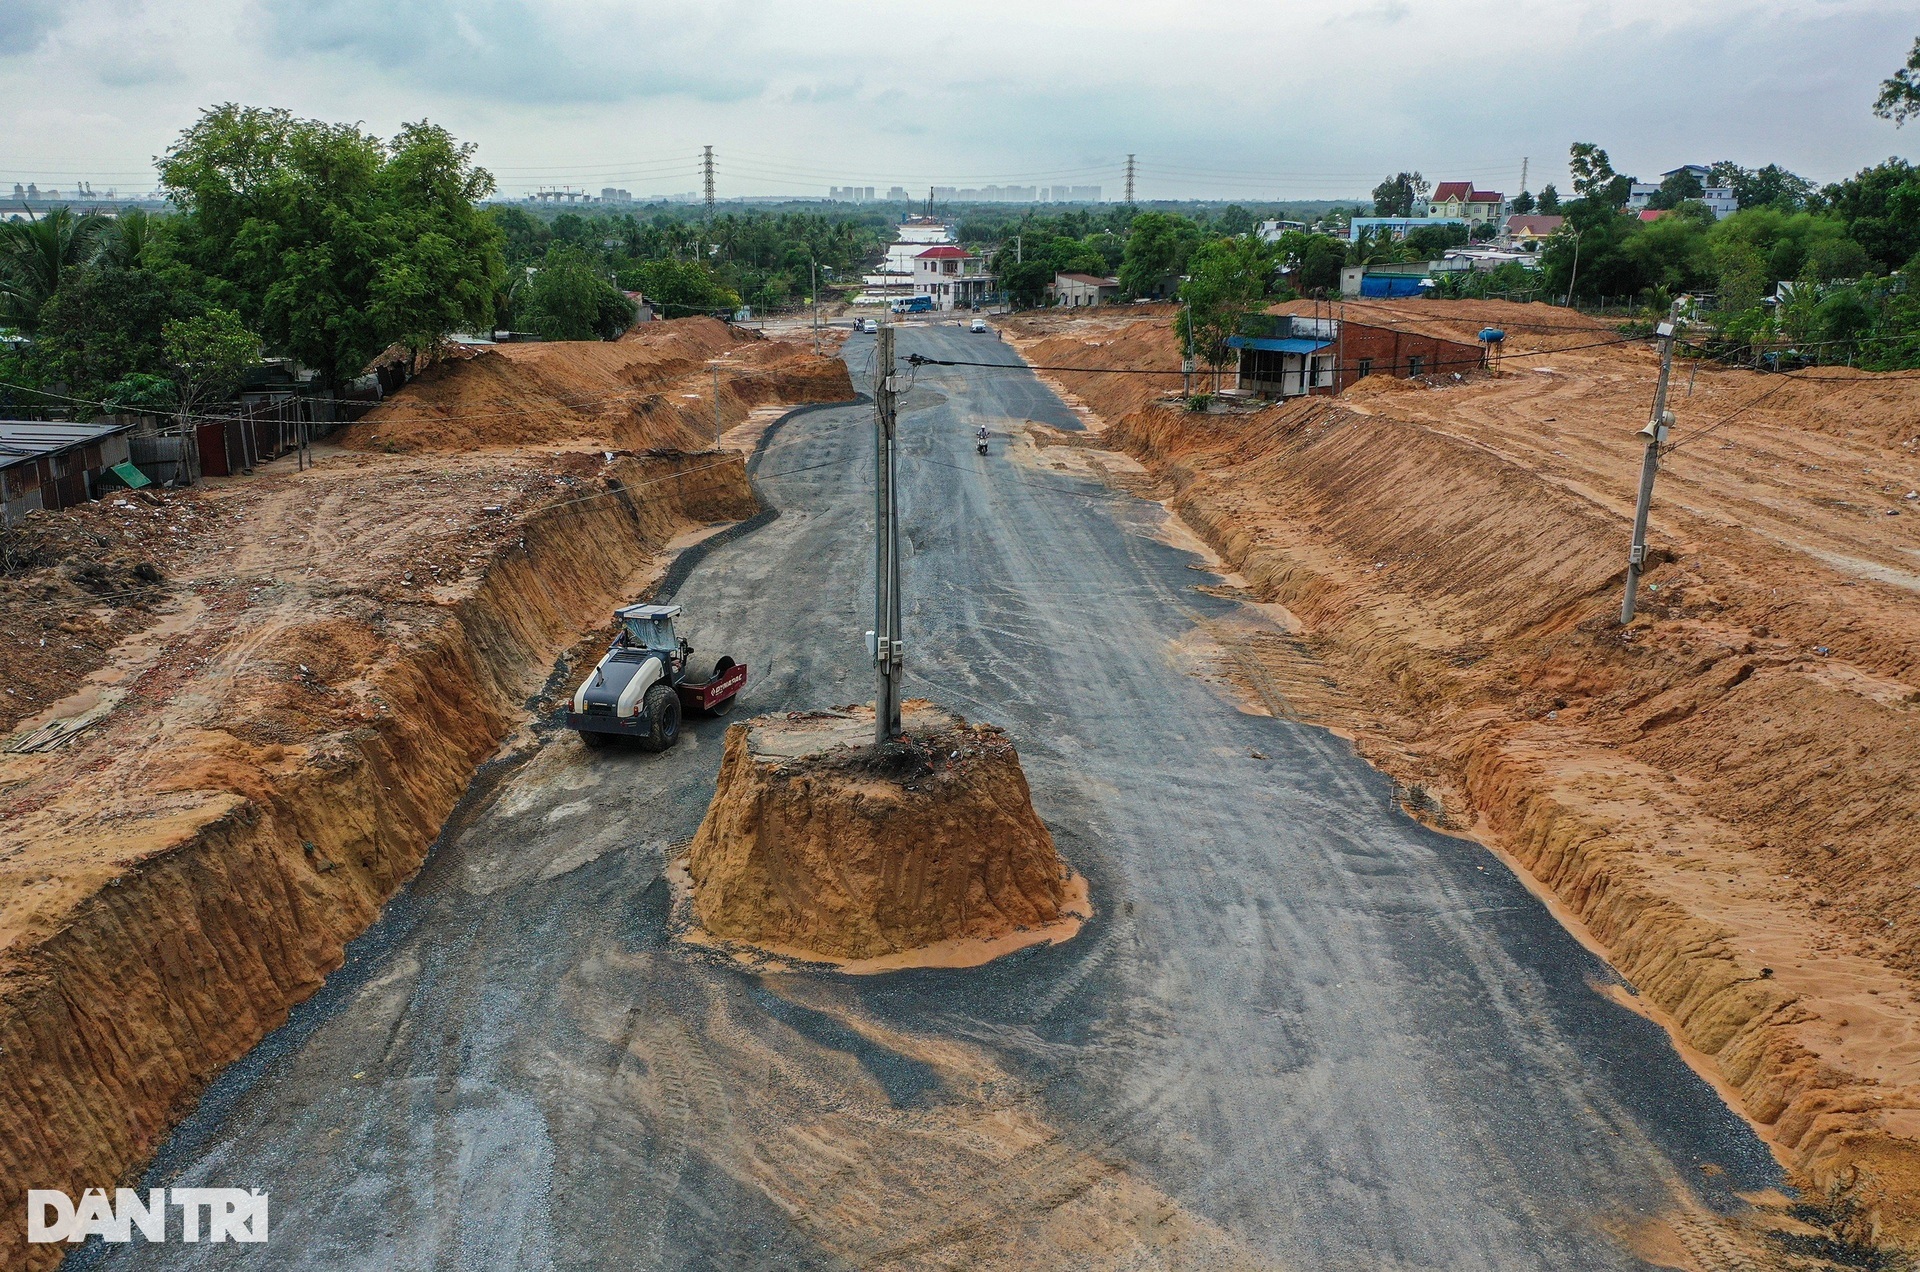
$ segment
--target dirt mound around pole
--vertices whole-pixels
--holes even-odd
[[[1084,882],[1066,865],[1034,810],[1015,748],[1002,730],[972,724],[929,705],[909,703],[905,738],[882,748],[871,745],[872,709],[767,716],[729,728],[718,788],[686,861],[698,938],[747,943],[778,955],[846,963],[852,971],[911,965],[971,966],[1026,945],[1071,937],[1088,914]]]

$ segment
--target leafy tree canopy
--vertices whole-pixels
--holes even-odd
[[[492,177],[472,163],[472,146],[458,144],[443,130],[424,122],[409,125],[389,144],[354,127],[297,118],[287,111],[227,105],[209,109],[160,160],[161,183],[180,212],[173,234],[173,253],[207,278],[211,299],[241,315],[275,350],[293,355],[333,385],[352,375],[392,342],[426,348],[457,329],[488,327],[503,269],[497,228],[473,206],[493,188]]]
[[[1374,215],[1388,217],[1408,217],[1414,214],[1415,205],[1424,198],[1430,187],[1420,173],[1403,171],[1387,178],[1372,191]]]
[[[631,325],[635,316],[632,304],[608,278],[595,258],[579,246],[557,241],[549,248],[528,288],[520,321],[547,340],[577,340],[614,339]]]
[[[1129,297],[1163,295],[1167,281],[1186,272],[1189,257],[1201,238],[1199,227],[1188,218],[1169,213],[1144,212],[1134,218],[1123,251],[1118,278],[1121,291]]]
[[[1894,121],[1897,127],[1920,113],[1920,39],[1916,39],[1905,65],[1882,83],[1880,91],[1873,108],[1877,116]]]

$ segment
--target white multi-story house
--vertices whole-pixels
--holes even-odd
[[[1659,182],[1648,183],[1636,182],[1631,185],[1628,202],[1628,210],[1636,213],[1645,210],[1651,198],[1659,192],[1662,183],[1667,179],[1680,174],[1690,174],[1702,184],[1701,200],[1713,211],[1716,220],[1723,219],[1740,209],[1731,186],[1713,184],[1710,170],[1703,165],[1689,164],[1663,173]]]
[[[896,241],[888,246],[886,256],[874,271],[863,276],[870,295],[889,297],[911,294],[915,272],[915,258],[929,247],[954,243],[952,227],[945,222],[925,217],[912,217],[898,225]]]
[[[945,244],[925,249],[914,258],[914,296],[931,296],[934,308],[944,310],[967,308],[985,301],[991,291],[993,281],[985,260],[955,245]]]

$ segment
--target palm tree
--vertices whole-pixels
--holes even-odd
[[[146,266],[149,249],[157,234],[158,220],[140,208],[129,208],[122,212],[99,237],[98,256],[103,263],[124,269],[137,269]]]
[[[55,293],[63,279],[91,257],[107,221],[93,212],[76,216],[69,207],[60,206],[33,220],[0,222],[0,323],[30,331],[37,327],[41,309]]]

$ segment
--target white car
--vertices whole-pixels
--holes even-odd
[[[876,319],[870,318],[863,318],[859,324],[859,330],[864,333],[877,333],[879,327]]]
[[[985,333],[989,330],[984,318],[979,317],[975,317],[970,321],[969,330],[972,333]]]

